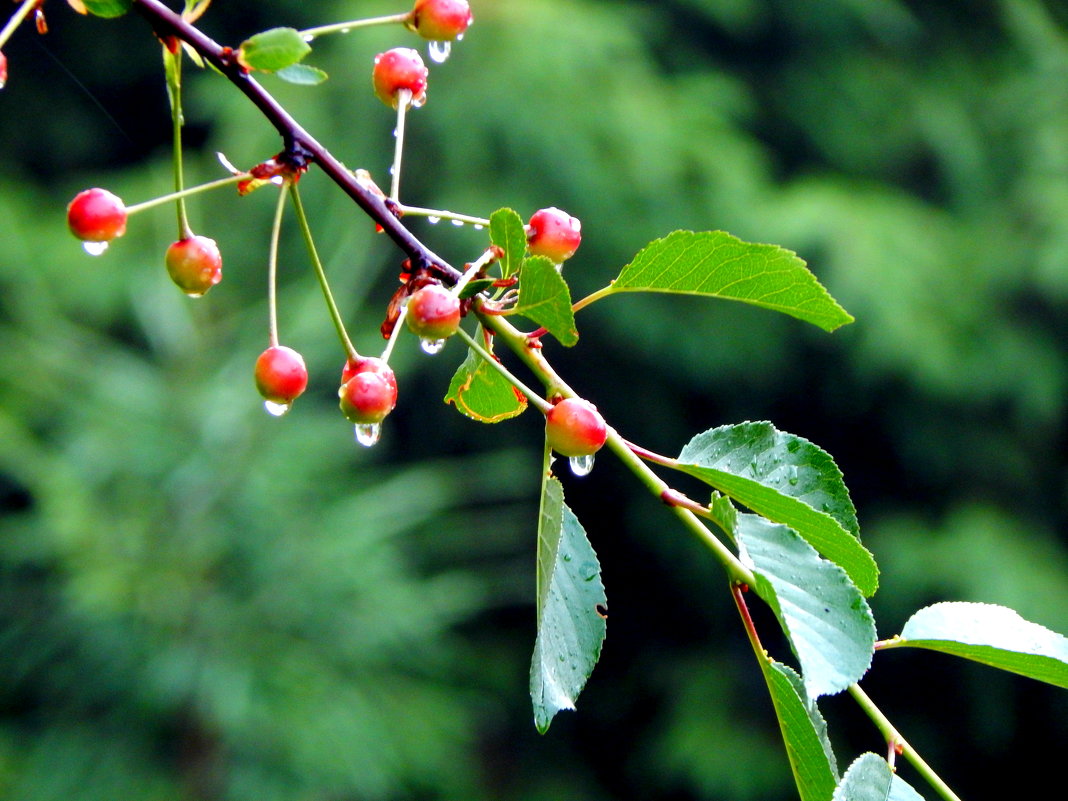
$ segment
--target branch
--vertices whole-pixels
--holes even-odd
[[[174,37],[184,42],[215,67],[253,103],[282,136],[285,156],[294,167],[303,167],[308,163],[314,163],[368,214],[412,261],[413,265],[424,265],[436,271],[451,282],[459,280],[461,273],[432,251],[399,222],[383,199],[364,188],[350,171],[291,116],[238,62],[234,49],[220,45],[157,0],[133,0],[133,7],[149,22],[159,39]]]

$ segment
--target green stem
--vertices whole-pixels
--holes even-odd
[[[37,0],[25,0],[22,4],[11,17],[0,32],[0,48],[7,42],[14,32],[36,6]]]
[[[355,360],[360,358],[348,334],[328,282],[323,265],[317,251],[296,183],[291,183],[289,190],[298,224],[300,228],[332,321],[336,331],[348,358]]]
[[[271,347],[279,346],[277,311],[277,259],[282,217],[287,195],[285,185],[279,195],[273,220],[270,240],[268,262],[268,303],[269,325],[269,339]]]
[[[183,152],[182,143],[182,128],[184,123],[181,98],[181,79],[182,51],[180,46],[176,53],[171,53],[164,45],[163,54],[172,115],[173,165],[175,192],[179,194],[176,200],[176,208],[179,240],[193,236],[187,213],[184,196],[180,194],[184,189]]]
[[[498,372],[516,388],[525,395],[532,404],[542,412],[546,413],[553,407],[537,393],[521,381],[513,374],[490,353],[463,329],[459,329],[457,333],[473,351],[477,353],[489,366]]]
[[[193,187],[163,195],[144,202],[125,207],[128,216],[160,205],[165,204],[177,199],[191,196],[242,181],[250,178],[249,174],[239,174],[230,176]]]
[[[397,122],[395,130],[395,147],[393,163],[391,171],[391,186],[390,199],[399,202],[399,191],[405,131],[406,114],[411,102],[412,94],[409,89],[400,89],[397,93]]]
[[[445,220],[451,220],[483,227],[489,226],[490,222],[488,219],[442,210],[411,206],[398,203],[397,210],[406,216],[420,216]]]
[[[393,327],[386,345],[380,357],[383,363],[388,363],[389,359],[400,334],[401,330],[405,328],[404,321],[408,311],[407,304],[402,305],[396,318],[393,322]]]
[[[578,311],[602,298],[612,294],[613,290],[612,283],[607,286],[594,292],[573,304],[572,309],[573,313]]]
[[[326,25],[307,29],[300,31],[301,36],[308,41],[323,35],[334,33],[348,33],[350,30],[380,25],[406,23],[411,17],[410,11],[406,13],[382,16]]]
[[[858,684],[853,684],[848,689],[849,693],[881,732],[889,746],[902,754],[941,797],[947,801],[960,801],[960,799],[908,743]]]

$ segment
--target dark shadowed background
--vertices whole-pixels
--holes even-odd
[[[140,214],[104,257],[89,258],[65,229],[64,206],[79,189],[101,184],[134,204],[170,187],[169,117],[157,43],[139,18],[85,19],[52,0],[46,38],[21,29],[5,48],[11,77],[0,95],[0,737],[0,794],[12,801],[352,801],[398,799],[742,801],[796,798],[772,709],[717,564],[606,454],[588,479],[564,478],[568,497],[601,557],[610,606],[607,646],[575,713],[561,713],[546,736],[535,734],[526,686],[534,632],[534,552],[542,420],[532,412],[499,427],[474,424],[439,401],[464,350],[455,342],[431,359],[406,337],[394,355],[402,396],[376,448],[358,448],[335,404],[341,355],[292,218],[283,229],[280,312],[283,341],[305,353],[313,383],[286,419],[266,416],[250,379],[253,360],[266,345],[265,267],[273,193],[217,193],[191,201],[193,226],[221,243],[225,281],[194,302],[170,285],[161,258],[176,228],[169,207]],[[1068,7],[1057,1],[788,0],[472,0],[476,23],[445,65],[432,67],[428,103],[409,117],[404,200],[476,214],[558,205],[583,219],[583,247],[566,268],[576,298],[605,285],[645,242],[678,228],[717,229],[795,249],[858,322],[832,335],[757,308],[671,297],[612,297],[579,314],[581,341],[572,351],[546,344],[558,369],[630,439],[672,455],[699,430],[761,418],[824,446],[842,467],[883,582],[872,602],[882,637],[894,634],[915,608],[942,599],[1000,602],[1057,631],[1068,632],[1068,481],[1065,418],[1068,318]],[[882,653],[864,686],[964,799],[998,798],[1060,781],[1068,711],[1066,693],[934,653]],[[369,91],[373,54],[418,40],[398,27],[323,39],[307,60],[332,76],[317,89],[263,81],[349,167],[366,167],[386,186],[394,117]],[[301,183],[319,245],[358,348],[371,353],[401,257],[320,174]],[[189,182],[222,176],[215,151],[247,168],[281,149],[275,132],[217,75],[186,70]],[[276,24],[299,27],[404,10],[404,2],[216,0],[201,26],[229,45]],[[841,768],[881,739],[848,698],[823,700]],[[486,233],[414,220],[411,227],[454,264],[476,257]],[[932,798],[908,767],[901,774]]]

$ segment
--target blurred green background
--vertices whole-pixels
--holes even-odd
[[[250,377],[253,360],[266,345],[265,267],[272,193],[218,193],[192,201],[194,227],[221,243],[226,279],[203,300],[190,302],[169,283],[161,259],[175,228],[169,208],[141,214],[104,257],[89,258],[65,229],[64,204],[83,187],[102,184],[133,204],[170,187],[169,122],[157,44],[140,18],[80,19],[58,0],[47,5],[51,35],[21,30],[6,47],[11,80],[0,95],[0,576],[0,796],[11,801],[352,801],[396,799],[608,800],[785,799],[796,797],[770,706],[717,565],[607,456],[586,480],[565,479],[568,497],[601,557],[611,610],[606,648],[576,713],[562,713],[544,738],[535,734],[525,681],[534,634],[533,577],[541,421],[534,413],[492,428],[468,421],[440,402],[462,346],[430,359],[407,337],[395,353],[402,398],[376,448],[358,448],[335,406],[341,355],[292,220],[282,232],[281,338],[307,356],[313,384],[286,419],[264,415]],[[673,454],[698,430],[760,418],[824,446],[842,467],[884,577],[873,605],[881,636],[892,636],[916,607],[944,598],[1005,603],[1046,626],[1068,633],[1068,431],[1068,5],[1037,0],[673,0],[472,0],[477,22],[446,64],[432,68],[428,104],[410,117],[404,200],[473,213],[558,205],[583,219],[584,246],[566,268],[577,298],[605,284],[646,241],[678,228],[718,229],[797,250],[858,322],[832,335],[754,308],[665,297],[613,297],[581,313],[578,347],[546,346],[559,368],[630,440]],[[997,798],[1060,781],[1068,698],[1064,692],[932,653],[881,654],[864,686],[963,798]],[[318,89],[263,81],[339,157],[387,182],[393,115],[371,96],[368,77],[374,53],[418,41],[398,27],[323,39],[308,60],[333,76]],[[399,267],[399,253],[319,174],[301,183],[319,244],[358,347],[370,353]],[[221,176],[216,150],[246,168],[279,151],[277,135],[217,76],[189,71],[186,87],[190,182]],[[405,10],[402,2],[217,2],[201,25],[226,44],[273,25],[303,26]],[[847,698],[822,701],[842,768],[881,739]],[[454,264],[477,256],[486,234],[413,220],[412,228]],[[907,767],[901,775],[932,796]]]

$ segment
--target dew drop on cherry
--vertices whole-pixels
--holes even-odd
[[[442,339],[433,340],[427,339],[422,339],[420,345],[423,352],[429,355],[435,355],[441,351],[445,344],[446,340]]]
[[[280,417],[285,415],[291,409],[291,404],[273,402],[275,401],[266,400],[264,403],[264,410],[270,415],[274,417]]]
[[[95,256],[99,256],[106,252],[109,246],[109,242],[103,241],[97,242],[85,241],[83,244],[83,248],[88,255]]]
[[[359,444],[365,447],[370,447],[374,445],[379,441],[381,434],[381,423],[371,423],[369,424],[356,424],[354,428],[355,441]]]
[[[593,467],[595,459],[594,453],[589,455],[569,457],[569,462],[570,468],[573,474],[578,477],[583,477],[589,474]]]
[[[451,41],[445,41],[431,40],[428,44],[428,54],[430,59],[434,62],[440,64],[445,62],[449,57],[451,50]]]

